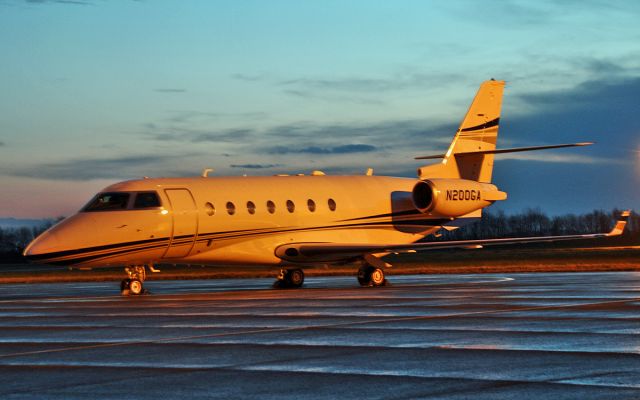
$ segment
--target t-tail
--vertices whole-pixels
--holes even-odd
[[[445,154],[423,157],[418,159],[443,158],[440,164],[422,167],[418,171],[420,178],[453,178],[464,179],[487,183],[491,182],[494,154],[474,153],[480,151],[495,150],[499,125],[504,85],[504,81],[489,80],[482,83],[459,127],[454,138]],[[467,154],[463,157],[459,157],[460,154]]]
[[[492,79],[481,84],[477,93],[459,127],[452,142],[445,154],[416,157],[416,159],[442,159],[441,163],[425,166],[418,168],[418,175],[420,179],[440,178],[455,179],[462,179],[486,183],[491,183],[495,153],[496,154],[590,145],[591,142],[502,149],[496,149],[503,93],[505,82]]]

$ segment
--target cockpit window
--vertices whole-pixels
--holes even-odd
[[[134,203],[134,208],[136,209],[143,208],[160,207],[160,201],[158,196],[156,192],[142,192],[137,194]]]
[[[84,211],[92,212],[93,211],[111,211],[126,210],[128,203],[130,195],[129,193],[117,192],[109,192],[107,193],[101,193],[96,196],[83,210]]]

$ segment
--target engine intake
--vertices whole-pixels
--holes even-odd
[[[495,185],[468,180],[458,179],[432,179],[420,181],[413,188],[412,196],[414,205],[420,212],[440,215],[450,217],[458,217],[488,206],[492,204],[496,201],[506,199],[506,193],[499,191]]]

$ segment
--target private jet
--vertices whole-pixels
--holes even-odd
[[[280,270],[276,283],[277,287],[297,288],[303,285],[305,267],[322,265],[354,264],[360,286],[385,286],[385,269],[391,266],[382,259],[388,254],[450,248],[478,248],[491,245],[599,238],[621,235],[630,212],[624,212],[611,232],[594,234],[453,241],[420,241],[428,236],[455,229],[480,219],[483,209],[508,197],[491,182],[495,154],[589,145],[591,142],[502,149],[496,149],[504,82],[491,79],[481,85],[445,154],[420,157],[415,159],[440,160],[417,169],[417,178],[375,176],[370,168],[365,174],[350,176],[329,176],[320,171],[299,175],[212,177],[206,169],[201,176],[182,178],[145,178],[117,183],[103,189],[78,212],[41,234],[24,251],[25,258],[33,262],[82,268],[123,266],[127,275],[120,285],[122,294],[137,295],[147,292],[143,286],[147,269],[155,271],[154,266],[161,263],[195,265],[260,265]]]

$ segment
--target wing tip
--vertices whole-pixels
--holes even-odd
[[[617,236],[622,235],[626,227],[629,218],[631,214],[631,210],[629,209],[622,212],[614,227],[611,231],[607,236]]]

